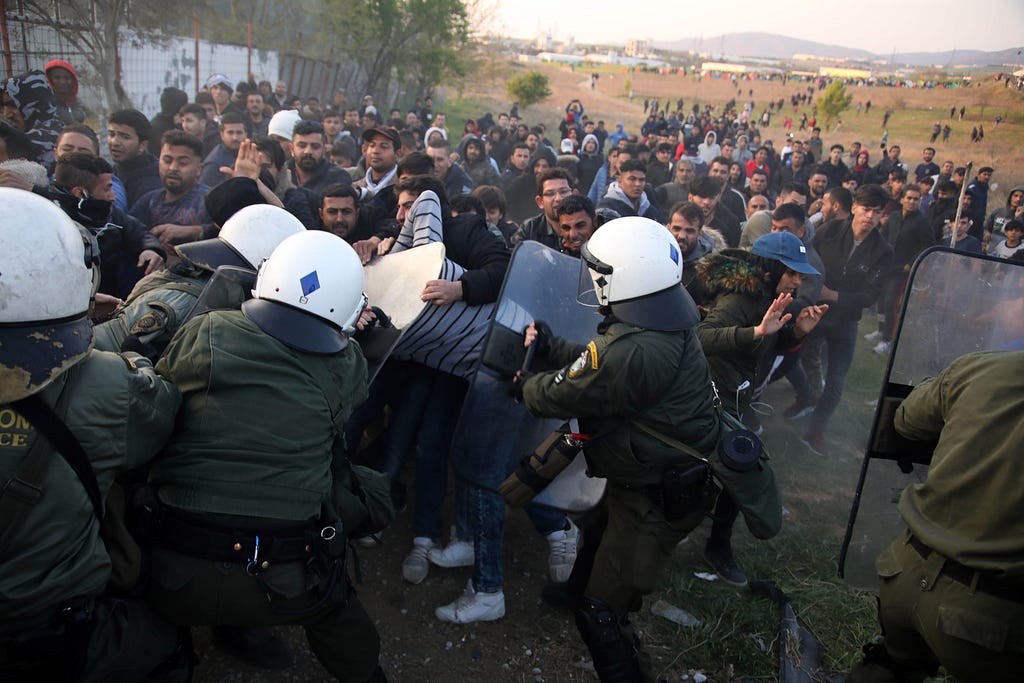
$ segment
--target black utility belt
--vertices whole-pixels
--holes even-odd
[[[306,524],[263,529],[251,528],[238,529],[224,526],[206,518],[165,506],[156,536],[158,543],[170,549],[195,558],[240,564],[264,570],[274,563],[305,561],[312,557],[316,551],[321,538],[338,533],[332,526],[322,527],[318,524]]]
[[[1013,602],[1024,604],[1024,583],[1010,580],[990,573],[980,572],[947,557],[940,574],[968,587],[972,587],[976,591]],[[928,558],[930,554],[936,552],[911,533],[907,543],[924,559]]]

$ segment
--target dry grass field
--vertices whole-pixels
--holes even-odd
[[[589,654],[574,628],[571,615],[544,605],[538,596],[545,579],[545,544],[520,512],[509,513],[504,558],[507,617],[497,622],[461,626],[441,623],[434,618],[434,608],[457,597],[470,574],[469,569],[433,570],[423,585],[413,586],[401,580],[400,565],[411,541],[410,513],[405,513],[385,532],[383,548],[358,551],[363,582],[356,589],[382,634],[381,661],[391,681],[595,682]],[[822,643],[824,669],[846,672],[859,657],[861,645],[878,633],[873,597],[850,590],[837,576],[837,558],[886,361],[862,341],[858,346],[843,398],[829,431],[830,458],[814,456],[799,442],[805,423],[785,421],[780,414],[794,398],[785,381],[772,385],[764,398],[776,414],[764,416],[765,435],[783,495],[785,518],[781,534],[768,542],[757,541],[738,523],[734,536],[736,555],[752,579],[772,580],[789,595],[797,615]],[[699,680],[698,672],[712,683],[779,680],[779,669],[778,608],[766,600],[699,577],[706,570],[699,555],[708,529],[707,523],[678,548],[660,585],[634,620],[662,678],[674,682]],[[844,113],[842,131],[822,135],[826,143],[860,141],[874,152],[879,147],[883,110],[893,107],[888,140],[903,147],[905,160],[914,168],[936,118],[946,123],[951,105],[969,109],[964,122],[954,121],[951,143],[938,147],[938,159],[994,166],[996,188],[990,195],[990,209],[1003,203],[1008,187],[1024,182],[1024,97],[992,82],[962,90],[852,88],[854,102],[872,100],[871,114]],[[618,121],[635,133],[642,122],[644,96],[720,105],[737,94],[729,81],[602,71],[596,91],[589,90],[589,71],[541,65],[550,79],[553,97],[520,113],[526,122],[557,125],[567,101],[580,97],[592,118],[605,120],[611,130]],[[300,628],[278,629],[296,652],[296,665],[282,672],[269,672],[238,664],[211,647],[208,629],[194,629],[203,660],[196,681],[324,681],[327,677],[308,651]],[[498,62],[485,64],[457,95],[453,89],[438,98],[437,110],[447,112],[449,130],[458,131],[464,118],[508,110],[504,81],[521,66]],[[741,102],[752,88],[758,114],[768,99],[787,98],[801,83],[743,82]],[[659,598],[689,611],[701,621],[699,628],[682,627],[653,615],[646,609]],[[967,140],[971,125],[985,124],[985,142],[973,145]],[[773,125],[763,135],[779,142],[783,129]],[[874,331],[873,316],[865,315],[860,333]],[[626,77],[631,78],[635,101],[628,101]],[[996,129],[996,113],[1009,119]]]
[[[826,147],[836,141],[846,146],[857,139],[871,152],[872,163],[877,163],[883,130],[881,124],[886,108],[895,109],[888,125],[888,143],[902,146],[902,158],[913,169],[929,139],[934,122],[949,123],[953,129],[949,143],[935,143],[937,164],[952,159],[958,167],[973,160],[975,169],[987,165],[995,168],[989,199],[989,211],[1004,204],[1009,187],[1024,183],[1024,94],[1009,90],[991,77],[963,88],[937,89],[849,86],[846,91],[854,96],[852,108],[841,116],[843,127],[837,134],[827,129],[818,117]],[[563,65],[491,64],[465,85],[461,97],[444,105],[450,112],[449,129],[458,128],[461,115],[478,116],[485,111],[506,111],[510,104],[503,85],[509,74],[527,68],[537,68],[549,77],[553,97],[520,113],[527,123],[544,122],[550,129],[562,119],[566,102],[580,97],[591,119],[604,119],[611,131],[616,123],[624,123],[627,131],[637,133],[644,120],[643,103],[645,97],[666,102],[682,98],[687,111],[694,103],[720,106],[734,97],[739,104],[753,99],[758,116],[770,100],[785,99],[812,84],[790,81],[740,81],[738,90],[730,80],[650,73],[628,73],[611,69],[571,68]],[[775,140],[777,150],[785,132],[777,115],[771,127],[762,130],[762,138]],[[984,125],[985,139],[980,145],[970,143],[971,127]],[[949,119],[950,107],[967,107],[965,120]],[[853,107],[870,100],[872,106],[869,114],[857,114]],[[600,73],[596,90],[589,89],[589,73]],[[1000,125],[994,124],[997,114],[1005,119]],[[632,104],[627,96],[631,85],[634,95]],[[801,113],[810,107],[803,107],[794,116],[798,120]]]

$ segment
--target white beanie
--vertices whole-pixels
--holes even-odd
[[[291,141],[295,126],[301,119],[300,113],[295,110],[282,110],[273,115],[268,126],[268,135],[275,136]]]

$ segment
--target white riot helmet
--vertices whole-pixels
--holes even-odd
[[[676,240],[665,227],[650,219],[635,216],[614,219],[603,225],[581,248],[581,295],[583,283],[593,288],[592,294],[599,306],[608,307],[618,320],[653,330],[670,331],[688,329],[700,321],[697,307],[681,283],[683,259]]]
[[[213,270],[221,266],[232,266],[255,270],[264,259],[268,258],[273,251],[284,239],[305,230],[303,224],[294,216],[284,209],[267,204],[256,204],[242,208],[225,221],[217,237],[180,245],[176,248],[179,254],[201,267]]]
[[[0,364],[3,368],[3,379],[0,383],[0,404],[10,403],[38,392],[89,353],[93,342],[92,324],[88,317],[92,298],[98,283],[99,250],[93,236],[73,222],[57,205],[33,193],[18,189],[0,188],[0,213],[5,217],[0,223]]]
[[[344,348],[367,301],[363,288],[363,271],[361,261],[352,247],[340,237],[324,231],[307,231],[286,238],[260,267],[252,299],[242,305],[242,312],[266,333],[290,347],[306,352],[324,354],[336,353]]]

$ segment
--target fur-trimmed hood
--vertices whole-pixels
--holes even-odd
[[[758,262],[759,258],[748,251],[740,249],[726,249],[721,251],[713,252],[702,259],[695,264],[696,277],[703,292],[711,300],[722,294],[737,293],[751,298],[766,299],[770,297],[769,275]]]
[[[694,263],[711,253],[721,251],[727,249],[727,244],[725,238],[719,230],[705,226],[701,229],[701,234],[696,245],[689,254],[684,254],[684,264]]]

